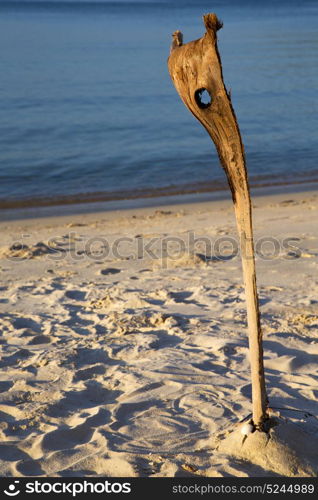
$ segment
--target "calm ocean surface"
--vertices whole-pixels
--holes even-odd
[[[27,199],[37,203],[42,199],[59,201],[68,198],[78,202],[101,195],[110,198],[147,195],[196,189],[218,189],[227,183],[210,139],[202,127],[185,108],[171,83],[166,66],[172,31],[182,29],[185,42],[202,36],[204,29],[201,18],[203,13],[214,11],[225,23],[218,35],[226,87],[232,89],[232,100],[242,132],[251,184],[262,184],[318,180],[318,106],[317,102],[318,4],[317,0],[256,2],[251,0],[108,2],[17,2],[0,1],[0,206],[17,205]]]

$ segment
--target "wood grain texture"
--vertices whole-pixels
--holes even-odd
[[[174,84],[183,102],[206,129],[215,145],[222,165],[225,171],[232,194],[238,230],[240,238],[243,271],[246,295],[252,387],[253,422],[257,429],[262,430],[266,415],[267,399],[264,375],[262,338],[256,280],[252,220],[252,212],[244,149],[238,125],[230,97],[224,85],[221,61],[217,45],[217,32],[222,26],[216,15],[212,13],[204,16],[204,23],[207,31],[202,38],[183,45],[183,37],[180,31],[174,32],[168,64],[169,71]],[[204,93],[208,98],[203,102],[199,97]]]

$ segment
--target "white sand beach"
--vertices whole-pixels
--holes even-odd
[[[0,344],[0,476],[247,476],[302,475],[307,473],[296,466],[286,474],[276,459],[266,465],[235,456],[218,446],[225,435],[251,413],[251,396],[245,302],[237,234],[231,200],[216,201],[7,221],[1,222]],[[253,197],[259,297],[263,331],[266,380],[270,405],[276,417],[300,427],[308,436],[303,452],[311,457],[318,428],[318,191]]]

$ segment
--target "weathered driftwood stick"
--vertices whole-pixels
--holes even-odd
[[[256,280],[252,223],[252,216],[250,194],[245,161],[244,150],[238,125],[229,95],[226,90],[223,80],[221,61],[217,46],[217,31],[222,25],[215,14],[208,14],[204,16],[206,32],[202,38],[183,45],[182,33],[178,30],[174,33],[168,65],[170,74],[176,88],[183,102],[206,129],[215,144],[221,163],[226,173],[232,193],[238,230],[240,237],[243,271],[245,286],[247,309],[252,387],[253,422],[257,429],[262,430],[266,414],[267,400],[264,375],[262,341]]]

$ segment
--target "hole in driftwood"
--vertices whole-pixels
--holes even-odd
[[[211,105],[212,101],[212,97],[208,90],[204,88],[199,88],[201,89],[196,90],[195,95],[195,99],[198,106],[202,109],[208,108]]]

